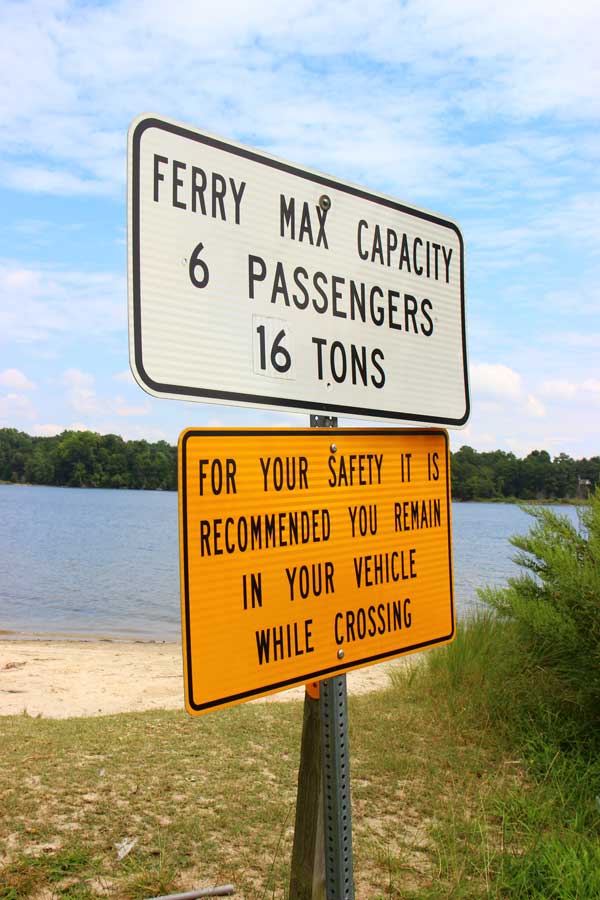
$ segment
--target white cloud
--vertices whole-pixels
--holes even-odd
[[[470,367],[470,371],[473,387],[483,395],[502,400],[515,400],[521,398],[523,391],[521,375],[504,364],[472,363]]]
[[[566,312],[597,312],[599,299],[597,264],[597,249],[600,244],[600,192],[592,187],[581,193],[574,189],[575,173],[571,172],[566,184],[560,182],[553,186],[547,183],[542,197],[532,206],[523,205],[523,199],[532,193],[534,172],[549,169],[556,174],[556,166],[548,167],[542,159],[529,168],[521,165],[514,171],[514,186],[519,188],[519,195],[510,200],[511,208],[494,217],[490,213],[490,204],[497,204],[502,197],[502,188],[509,185],[509,176],[490,177],[494,184],[493,200],[488,201],[484,190],[478,195],[486,200],[485,209],[468,220],[464,228],[466,241],[474,255],[472,262],[473,271],[488,278],[492,269],[510,273],[524,284],[522,303],[545,312],[556,309]],[[539,293],[532,291],[532,281],[543,278],[544,272],[552,269],[559,261],[560,290],[545,288]],[[485,166],[475,165],[475,170],[485,176]],[[576,258],[575,264],[568,258],[572,252]]]
[[[62,376],[62,382],[66,389],[66,398],[70,407],[81,415],[96,417],[100,415],[110,416],[115,415],[121,418],[143,416],[149,415],[153,408],[148,400],[142,404],[129,404],[121,394],[113,398],[98,396],[96,388],[96,380],[92,374],[73,368],[64,372]]]
[[[63,374],[63,383],[70,388],[92,388],[94,381],[94,376],[79,369],[72,368],[67,370]]]
[[[16,268],[9,268],[5,266],[0,269],[0,275],[2,288],[8,291],[20,292],[21,291],[27,292],[31,295],[38,295],[41,291],[41,281],[39,273],[31,270]]]
[[[46,424],[35,424],[31,430],[31,434],[36,436],[49,437],[56,436],[66,430],[66,426],[48,423]]]
[[[0,373],[0,384],[16,390],[32,390],[37,386],[23,374],[20,370],[13,368],[9,368]]]
[[[95,415],[101,411],[102,405],[96,395],[94,378],[91,374],[83,372],[77,369],[70,369],[64,372],[62,380],[67,389],[66,397],[69,404],[77,413],[88,415]]]
[[[35,407],[28,396],[12,392],[0,398],[0,419],[6,424],[15,421],[36,419],[37,413]]]
[[[600,396],[600,380],[591,378],[592,379],[586,379],[582,384],[583,389],[592,393],[596,394]]]
[[[531,416],[538,418],[542,418],[546,416],[546,409],[540,400],[533,395],[529,394],[526,401],[526,407]]]
[[[595,124],[600,106],[600,76],[596,40],[600,25],[598,4],[582,0],[568,7],[540,2],[495,4],[464,0],[428,5],[417,1],[380,0],[376,16],[364,2],[300,0],[292,6],[269,0],[225,0],[218,4],[176,3],[167,9],[159,0],[92,5],[65,0],[59,3],[4,4],[0,16],[5,52],[0,102],[4,151],[14,159],[0,171],[5,182],[27,190],[75,193],[120,189],[123,182],[124,127],[136,113],[153,108],[224,134],[234,131],[241,140],[288,152],[314,164],[369,174],[371,179],[392,178],[397,185],[414,185],[419,174],[424,194],[452,173],[471,179],[474,174],[450,130],[442,127],[449,121],[488,121],[497,114],[516,125],[527,116],[553,115]],[[531,141],[504,145],[504,163],[496,167],[503,180],[524,167]],[[480,154],[482,166],[494,156],[493,143],[487,140]],[[563,151],[554,140],[545,138],[545,155]]]
[[[520,373],[503,364],[474,363],[470,366],[473,400],[473,416],[482,421],[494,422],[497,426],[503,424],[505,436],[513,430],[515,421],[520,421],[525,428],[531,428],[532,421],[542,419],[546,416],[546,407],[534,393],[526,390]],[[478,423],[476,430],[479,446],[486,444],[491,449],[491,445],[483,435],[486,431]]]
[[[555,339],[559,340],[563,339],[565,343],[572,347],[587,348],[596,348],[600,349],[600,333],[596,332],[596,333],[581,334],[575,333],[569,333],[563,336],[558,335]]]
[[[506,445],[511,452],[520,457],[525,457],[534,450],[538,449],[547,449],[547,439],[543,438],[539,440],[535,438],[522,436],[508,436],[505,440]]]
[[[35,165],[27,166],[6,166],[0,166],[0,181],[8,188],[28,193],[35,193],[77,196],[75,195],[105,194],[110,190],[111,184],[81,176],[74,175],[63,170],[46,168]]]
[[[102,429],[99,427],[95,427],[87,423],[79,422],[74,422],[67,426],[66,426],[65,430],[72,431],[90,431],[98,433],[102,433]]]
[[[61,269],[50,266],[27,268],[15,261],[0,261],[0,339],[27,343],[44,341],[62,335],[89,334],[104,335],[119,331],[126,333],[126,290],[125,279],[119,275]]]
[[[587,407],[591,404],[600,404],[600,380],[593,378],[588,378],[582,381],[570,381],[566,379],[552,379],[544,381],[541,386],[541,391],[543,395],[556,401],[562,401],[574,405]]]
[[[151,406],[149,402],[147,402],[141,405],[128,405],[122,396],[117,396],[113,403],[111,405],[115,414],[122,417],[135,416],[141,416],[148,415],[151,411]]]
[[[564,379],[546,380],[541,386],[541,391],[543,395],[556,400],[572,400],[577,396],[578,386]]]
[[[146,440],[152,442],[163,440],[169,440],[167,433],[164,429],[156,426],[148,425],[139,425],[127,422],[123,420],[117,420],[105,419],[107,420],[97,421],[94,426],[88,426],[89,430],[93,430],[103,434],[111,433],[119,435],[126,440]]]
[[[459,431],[454,431],[450,433],[451,450],[454,451],[465,445],[475,446],[479,449],[484,449],[491,450],[496,449],[500,446],[501,442],[496,433],[489,431],[482,431],[471,422]]]
[[[130,369],[127,369],[120,372],[116,373],[112,376],[114,380],[132,385],[136,384]]]

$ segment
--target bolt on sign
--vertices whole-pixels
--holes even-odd
[[[186,705],[189,713],[198,714],[313,681],[453,640],[454,630],[449,454],[447,432],[437,429],[352,429],[216,430],[189,428],[179,439],[179,485],[182,618]]]
[[[152,395],[237,405],[460,426],[469,416],[465,321],[463,240],[457,225],[447,219],[166,119],[144,116],[133,121],[129,134],[128,196],[130,357],[133,372],[140,385]]]

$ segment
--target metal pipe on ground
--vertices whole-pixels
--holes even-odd
[[[167,895],[151,898],[148,900],[197,900],[197,898],[226,896],[234,894],[234,886],[230,884],[220,886],[192,891],[176,894]]]

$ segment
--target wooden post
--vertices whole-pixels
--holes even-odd
[[[318,697],[318,685],[306,689],[298,782],[297,801],[289,896],[290,900],[326,900],[323,813],[323,792],[320,705]]]

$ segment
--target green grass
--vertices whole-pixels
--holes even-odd
[[[600,897],[600,811],[596,797],[600,792],[599,734],[589,734],[577,743],[563,709],[555,710],[549,688],[554,684],[547,670],[532,666],[521,632],[514,622],[500,620],[489,615],[483,615],[460,630],[455,644],[430,654],[428,667],[415,671],[415,687],[432,710],[436,702],[438,726],[452,722],[466,729],[480,727],[483,745],[494,736],[498,747],[512,752],[513,759],[503,759],[504,770],[513,774],[513,783],[489,796],[491,802],[470,825],[473,832],[494,813],[501,827],[501,843],[483,834],[478,847],[473,833],[470,846],[475,849],[466,862],[456,847],[469,826],[459,814],[452,826],[436,836],[447,879],[458,876],[461,864],[465,869],[453,897],[471,896],[466,886],[473,866],[488,883],[486,896],[551,900],[593,900]]]
[[[534,673],[514,667],[521,651],[513,625],[485,617],[459,630],[455,644],[423,655],[424,664],[399,672],[388,691],[350,698],[351,781],[356,895],[359,900],[470,900],[476,898],[534,898],[538,900],[593,900],[600,897],[598,826],[599,765],[595,758],[570,746],[564,750],[540,728],[540,717],[531,715],[537,697]],[[0,900],[91,900],[100,896],[128,900],[232,882],[237,896],[251,900],[287,898],[302,717],[301,703],[248,704],[193,720],[184,713],[165,711],[57,721],[20,716],[0,718]],[[115,845],[128,838],[137,840],[131,852],[119,862]]]
[[[6,720],[7,776],[2,785],[2,799],[8,814],[3,817],[2,837],[12,836],[14,863],[5,872],[7,888],[24,897],[54,881],[53,872],[61,871],[61,859],[74,857],[82,843],[86,846],[88,884],[105,882],[114,897],[145,897],[193,886],[233,881],[243,897],[285,897],[288,880],[301,716],[298,704],[272,705],[223,713],[195,722],[173,712],[56,723],[22,718]],[[439,835],[455,834],[454,853],[483,859],[471,866],[475,887],[463,896],[476,896],[491,867],[481,850],[500,839],[492,800],[500,783],[511,785],[515,773],[505,769],[493,745],[483,746],[478,734],[457,733],[447,721],[441,732],[423,711],[422,704],[408,683],[400,683],[391,691],[356,699],[350,705],[355,869],[361,897],[453,896],[464,862],[441,859]],[[138,836],[138,844],[124,861],[117,863],[114,845],[126,836]]]
[[[18,847],[16,867],[26,873],[28,880],[44,886],[53,879],[49,866],[56,866],[60,854],[85,846],[90,874],[115,882],[115,896],[147,896],[168,891],[183,870],[198,870],[204,883],[226,883],[234,870],[244,883],[259,882],[264,872],[256,867],[257,845],[260,858],[272,842],[272,831],[293,801],[294,765],[287,745],[295,749],[295,710],[283,703],[276,719],[270,708],[244,707],[194,721],[182,713],[165,712],[60,721],[14,717],[1,720],[3,768],[1,777],[2,837]],[[119,863],[115,846],[125,838],[138,838],[135,848]]]
[[[303,705],[294,702],[246,705],[193,720],[179,712],[153,712],[96,718],[55,721],[18,716],[1,719],[0,830],[6,862],[0,877],[1,900],[44,896],[139,898],[233,881],[239,897],[282,898],[287,897]],[[514,780],[514,771],[505,772],[498,748],[475,731],[459,731],[443,718],[441,728],[408,675],[387,691],[350,699],[350,721],[355,869],[358,898],[455,896],[456,864],[442,861],[437,836],[450,820],[461,833],[455,851],[470,854],[472,844],[496,844],[500,834],[492,800],[500,779],[507,788]],[[134,849],[120,862],[115,845],[125,838],[138,838]],[[474,897],[485,882],[476,870],[486,862],[470,866]]]

